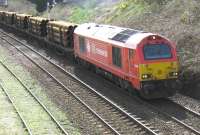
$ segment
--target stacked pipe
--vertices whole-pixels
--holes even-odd
[[[40,33],[42,37],[48,36],[47,35],[47,23],[50,21],[46,19],[45,21],[45,19],[41,22],[40,27],[40,29],[41,33]]]
[[[73,46],[73,34],[74,30],[77,25],[72,23],[68,23],[63,21],[50,21],[48,24],[48,39],[53,42],[63,46],[63,47],[72,48]]]
[[[34,34],[39,35],[43,37],[45,37],[47,34],[47,27],[48,19],[40,17],[30,17],[29,22],[29,31]]]
[[[15,20],[16,24],[15,22],[16,27],[23,29],[28,29],[29,17],[31,17],[31,15],[23,14],[16,14]]]
[[[13,25],[15,22],[14,17],[15,19],[16,13],[14,12],[6,12],[5,15],[5,19],[6,17],[5,22],[6,24]]]
[[[0,22],[3,23],[4,23],[5,19],[5,12],[4,11],[0,11]]]

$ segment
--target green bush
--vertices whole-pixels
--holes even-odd
[[[36,1],[31,1],[36,4],[36,8],[38,12],[44,12],[42,11],[46,10],[47,4],[47,0],[34,0]]]
[[[71,17],[70,15],[69,19],[71,22],[80,23],[88,22],[90,19],[92,15],[92,11],[89,9],[77,7],[72,11]]]
[[[190,18],[189,11],[183,11],[185,12],[181,15],[180,20],[182,23],[186,24],[190,23]]]

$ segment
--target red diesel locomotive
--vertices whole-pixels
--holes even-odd
[[[99,25],[92,23],[85,23],[87,24],[82,24],[77,27],[74,32],[74,53],[76,60],[91,68],[95,69],[95,71],[103,75],[112,80],[117,84],[118,84],[122,87],[131,90],[129,88],[137,90],[142,97],[149,99],[154,98],[167,97],[172,95],[176,92],[175,88],[179,70],[175,44],[163,37],[159,35],[135,30],[131,29],[112,26],[106,25]]]

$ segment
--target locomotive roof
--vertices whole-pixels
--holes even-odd
[[[128,48],[135,49],[140,42],[145,38],[152,35],[156,35],[154,34],[145,32],[132,29],[119,27],[107,25],[100,25],[93,23],[86,23],[80,25],[75,29],[75,33],[79,35],[80,35],[93,38],[102,40],[106,42]]]

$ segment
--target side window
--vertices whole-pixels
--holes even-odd
[[[129,59],[133,59],[135,53],[133,49],[129,49]]]
[[[117,66],[118,67],[122,67],[121,56],[121,49],[116,47],[112,47],[112,59],[113,65]]]
[[[79,44],[80,52],[83,53],[86,51],[85,40],[85,38],[80,36],[79,39]]]

